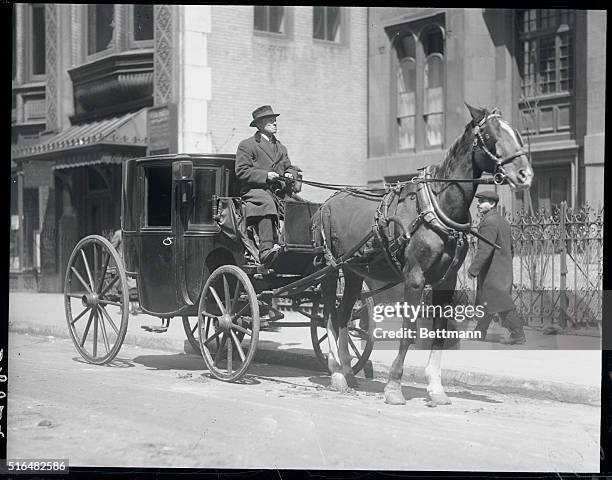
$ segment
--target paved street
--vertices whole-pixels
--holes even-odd
[[[360,379],[360,390],[344,395],[328,390],[329,378],[319,372],[256,363],[242,384],[229,384],[207,378],[199,356],[147,349],[125,344],[113,366],[100,367],[83,363],[70,340],[11,333],[9,353],[8,458],[68,458],[72,466],[104,466],[289,468],[522,471],[597,471],[599,467],[599,407],[534,399],[497,393],[448,388],[452,406],[431,408],[425,404],[425,385],[405,384],[406,405],[401,407],[385,405],[382,396],[383,382]]]

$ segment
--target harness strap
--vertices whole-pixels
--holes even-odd
[[[445,283],[452,273],[456,273],[460,265],[463,261],[467,253],[467,248],[464,247],[466,240],[466,236],[463,232],[457,239],[455,245],[453,258],[450,264],[442,278],[433,284],[432,287],[436,287]]]
[[[321,234],[324,252],[324,256],[327,262],[327,264],[333,266],[334,268],[337,266],[337,262],[328,246],[326,237],[325,232],[325,225],[323,219],[323,208],[320,208],[321,226]],[[331,229],[331,222],[330,227]]]
[[[384,258],[397,275],[400,276],[403,268],[402,262],[398,258],[398,254],[408,241],[410,237],[406,232],[399,218],[395,216],[388,216],[390,204],[396,199],[396,209],[399,198],[397,194],[398,187],[390,190],[380,203],[375,215],[374,223],[372,230],[380,243],[385,254]],[[394,237],[388,231],[389,223],[398,224],[403,232],[399,237],[390,241],[389,239]]]

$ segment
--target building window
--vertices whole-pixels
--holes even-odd
[[[285,11],[283,6],[254,6],[254,30],[280,34],[285,33]]]
[[[567,9],[531,9],[518,11],[519,49],[519,65],[522,82],[522,94],[526,97],[536,97],[542,95],[567,92],[571,91],[573,87],[573,47],[574,11]]]
[[[415,143],[416,96],[416,47],[414,37],[410,34],[403,36],[399,41],[396,49],[396,53],[398,58],[397,77],[397,112],[398,140],[400,149],[415,149]]]
[[[133,40],[138,41],[153,40],[153,4],[139,4],[133,6]]]
[[[315,6],[313,9],[313,38],[333,42],[340,42],[341,26],[341,14],[340,7]]]
[[[91,55],[109,48],[112,46],[115,26],[114,15],[116,7],[112,4],[96,4],[92,5],[88,5],[87,14],[88,36],[88,54]]]
[[[45,75],[45,61],[46,57],[45,52],[45,4],[32,4],[31,17],[31,42],[30,47],[31,69],[32,75]]]
[[[443,134],[444,100],[444,51],[442,31],[438,28],[436,28],[427,32],[423,38],[423,45],[425,57],[424,73],[423,77],[424,81],[424,100],[423,115],[425,126],[425,134],[426,146],[430,147],[442,145]]]
[[[395,71],[395,106],[394,113],[397,129],[396,147],[398,151],[407,150],[418,151],[429,148],[442,148],[444,140],[445,90],[444,37],[442,27],[437,23],[429,22],[417,22],[411,25],[408,31],[404,26],[389,29],[388,33],[395,51],[394,65]],[[422,32],[418,37],[416,31]]]

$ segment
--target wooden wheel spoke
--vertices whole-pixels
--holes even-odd
[[[352,349],[356,355],[359,361],[360,358],[361,360],[361,355],[357,348],[356,347],[352,339],[348,335],[348,342]]]
[[[209,288],[217,304],[220,309],[222,314],[226,314],[226,310],[219,297],[216,291],[212,285]]]
[[[104,266],[101,273],[99,285],[96,287],[96,291],[102,288],[106,274],[108,266],[111,256],[108,252],[106,258],[104,265]]]
[[[233,330],[230,330],[230,334],[233,341],[236,347],[241,360],[244,363],[245,359],[244,353],[240,344],[240,342],[237,337]]]
[[[87,274],[90,284],[91,289],[93,290],[94,288],[94,284],[90,268],[83,247],[80,251],[86,270]]]
[[[118,335],[119,335],[119,331],[112,319],[106,310],[102,305],[100,305],[100,309],[113,329],[116,333]]]
[[[252,336],[252,332],[245,328],[240,325],[234,324],[232,324],[231,328],[250,336]]]
[[[211,323],[212,323],[212,320],[209,316],[206,320],[205,334],[203,338],[207,338]]]
[[[220,361],[223,356],[224,348],[226,344],[227,340],[227,334],[224,334],[221,341],[220,345],[215,356],[214,366],[217,366],[219,361]]]
[[[236,290],[235,290],[231,305],[230,315],[233,315],[236,308],[238,304],[238,300],[242,289],[242,284],[239,280],[236,283]]]
[[[97,288],[98,268],[98,261],[97,246],[95,242],[93,245],[93,261],[94,265],[93,276],[92,290],[97,292]]]
[[[226,308],[228,312],[231,312],[231,309],[232,305],[230,301],[230,292],[229,285],[227,279],[225,275],[222,275],[224,292],[225,304]]]
[[[204,344],[205,345],[206,345],[215,339],[218,339],[218,337],[222,332],[219,330],[212,335],[203,342]]]
[[[104,299],[98,299],[99,303],[105,305],[111,305],[119,307],[123,307],[122,303],[118,302],[116,302]]]
[[[240,317],[244,314],[246,309],[250,309],[250,302],[247,302],[239,311],[232,315],[232,320]]]
[[[120,278],[119,275],[115,275],[106,287],[100,292],[99,297],[104,297],[104,296]]]
[[[321,344],[328,336],[328,335],[326,332],[322,337],[318,339],[318,343]]]
[[[105,347],[108,354],[110,350],[106,329],[103,318],[100,315],[99,321],[100,319],[100,326],[104,342]]]
[[[71,325],[74,325],[86,312],[90,310],[91,306],[87,306],[77,317],[70,321]]]
[[[91,309],[94,314],[94,322],[93,343],[93,357],[97,357],[98,332],[98,315],[96,311],[95,313],[95,309]]]
[[[80,282],[86,289],[88,293],[92,293],[92,291],[85,281],[79,273],[74,266],[70,266],[71,270]]]
[[[87,325],[86,326],[83,336],[80,343],[81,347],[83,347],[85,343],[92,321],[94,313],[93,310],[91,310]]]
[[[193,328],[191,328],[191,332],[195,337],[195,333],[198,327],[198,323],[197,322],[195,323]]]
[[[228,374],[232,374],[233,361],[232,350],[232,342],[231,340],[226,342],[227,344],[227,368]],[[231,334],[231,329],[230,332],[225,335]]]

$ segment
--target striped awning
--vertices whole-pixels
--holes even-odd
[[[59,133],[41,140],[38,143],[20,147],[18,146],[11,149],[12,158],[19,160],[42,156],[53,156],[57,153],[68,154],[95,145],[107,145],[147,147],[147,140],[146,108],[135,112],[112,118],[105,119],[80,125],[74,125]]]

